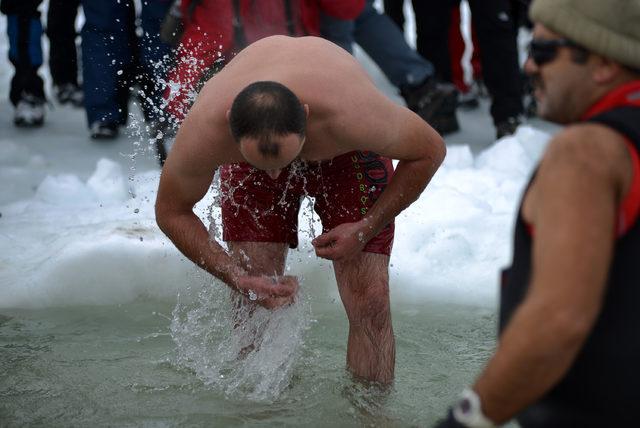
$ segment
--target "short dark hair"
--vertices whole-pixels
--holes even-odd
[[[293,133],[304,137],[306,130],[306,115],[303,105],[295,94],[287,87],[277,82],[271,81],[258,81],[247,86],[236,96],[231,107],[229,119],[232,136],[237,141],[246,137],[259,139],[259,150],[263,155],[277,156],[279,152],[279,147],[270,141],[272,135],[285,135]]]

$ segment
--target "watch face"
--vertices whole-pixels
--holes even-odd
[[[467,398],[465,398],[460,401],[459,406],[459,407],[463,414],[467,415],[471,413],[472,408],[472,404],[470,400]]]

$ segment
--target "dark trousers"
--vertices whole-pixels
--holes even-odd
[[[7,32],[9,40],[9,60],[14,65],[15,73],[11,81],[10,94],[10,100],[14,106],[27,94],[44,100],[44,86],[42,78],[38,74],[38,70],[43,61],[41,41],[42,27],[40,20],[40,14],[37,9],[42,0],[1,0],[0,5],[0,11],[7,15]]]
[[[136,20],[133,0],[81,0],[86,20],[82,30],[83,78],[88,124],[98,121],[115,123],[121,125],[126,123],[128,114],[129,88],[135,86],[139,89],[139,97],[145,120],[150,121],[158,119],[162,112],[161,104],[164,86],[160,81],[165,72],[163,67],[156,67],[170,52],[170,47],[159,40],[159,30],[161,22],[171,4],[171,0],[143,0],[140,18],[142,37],[136,34]]]
[[[491,114],[496,124],[510,117],[521,115],[523,111],[522,102],[522,83],[518,59],[517,40],[517,25],[513,18],[512,0],[469,0],[473,22],[478,40],[484,81],[492,97]],[[413,6],[416,18],[417,48],[419,53],[434,64],[437,76],[444,80],[451,81],[451,61],[449,53],[449,28],[451,21],[451,8],[460,5],[458,0],[413,0]],[[402,0],[386,0],[385,6],[390,5],[389,14],[400,26],[404,19],[400,16]]]
[[[49,0],[49,4],[47,16],[47,28],[46,32],[50,42],[49,61],[50,72],[54,84],[58,86],[65,84],[78,85],[78,68],[76,44],[77,30],[76,32],[75,23],[80,0]]]

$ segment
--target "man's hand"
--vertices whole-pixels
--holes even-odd
[[[287,276],[242,276],[237,279],[236,287],[239,292],[248,297],[248,299],[268,309],[273,309],[291,304],[297,294],[299,286],[297,278],[294,276],[285,275]]]
[[[317,237],[312,242],[317,256],[331,260],[347,260],[356,257],[362,250],[370,238],[369,233],[371,233],[365,220],[354,223],[344,223]]]

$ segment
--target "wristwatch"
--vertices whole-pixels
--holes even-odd
[[[483,414],[481,407],[480,399],[476,392],[469,388],[465,388],[462,392],[458,402],[453,409],[453,416],[455,420],[469,428],[494,428],[497,426]]]

